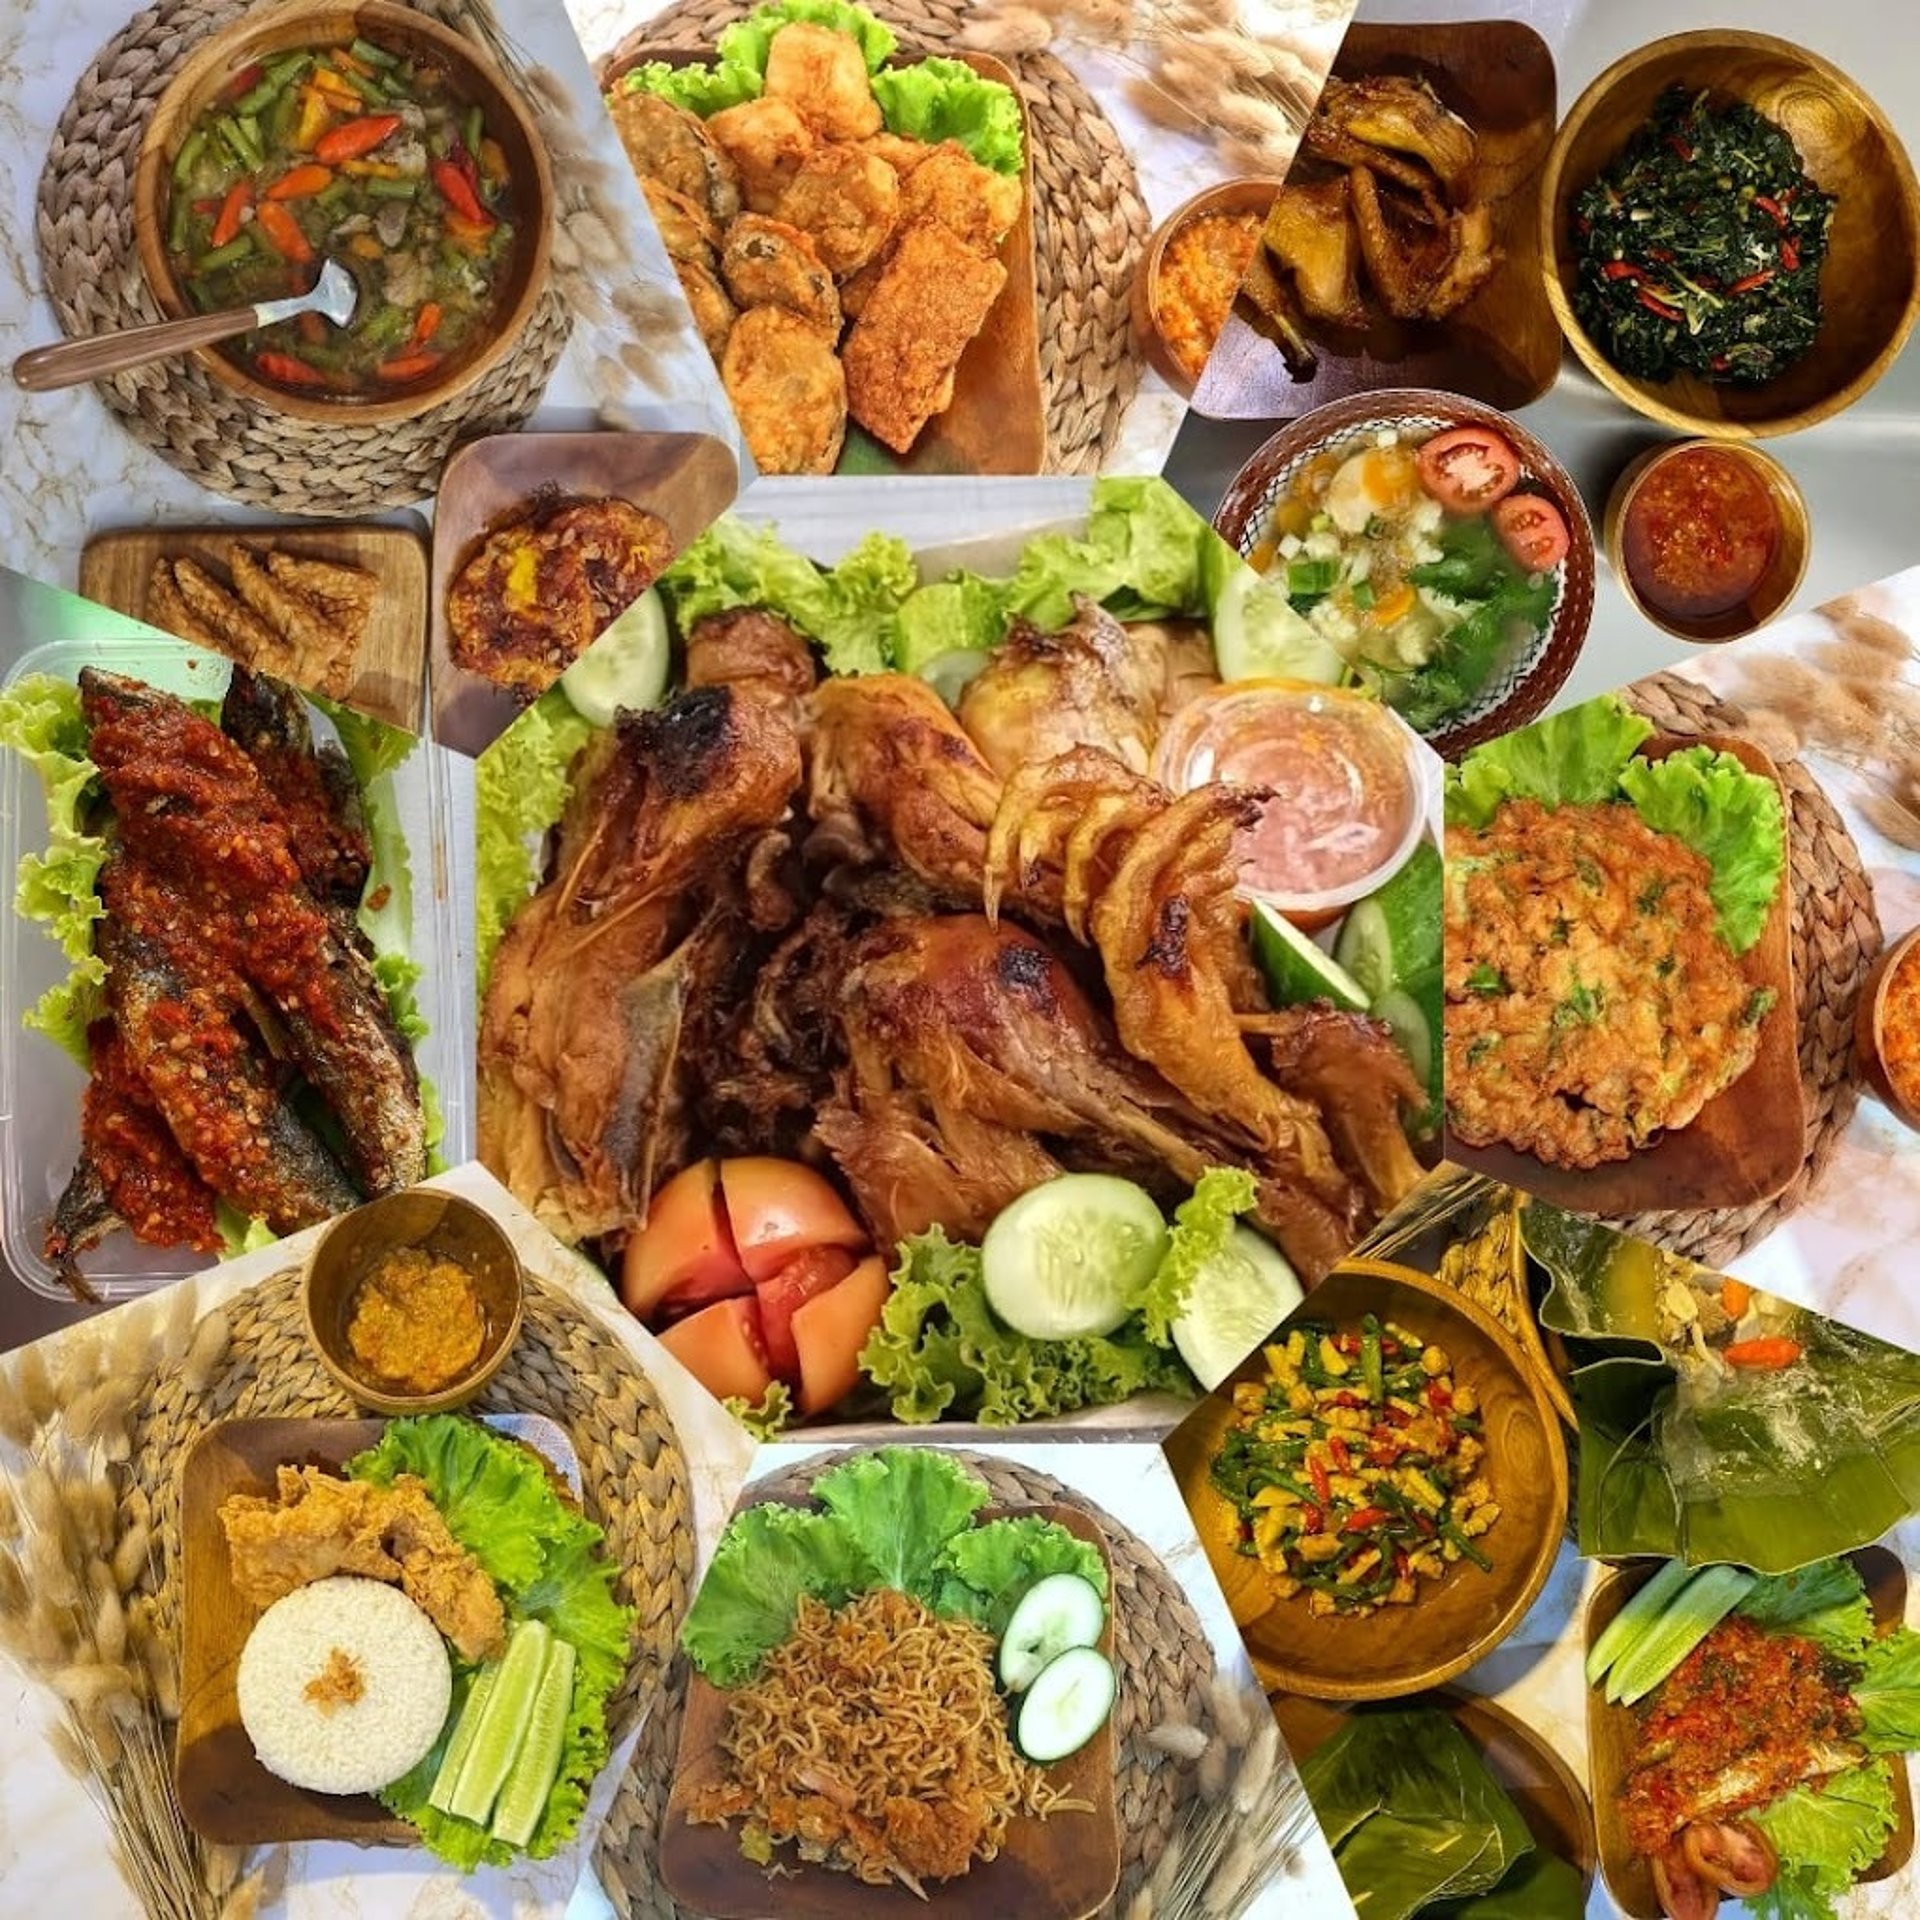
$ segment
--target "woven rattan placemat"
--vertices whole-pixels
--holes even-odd
[[[96,382],[96,391],[135,437],[190,478],[238,502],[292,512],[338,516],[405,504],[433,493],[444,461],[458,440],[521,426],[534,411],[569,336],[567,302],[550,286],[512,350],[473,387],[407,422],[367,426],[294,420],[226,389],[192,357],[158,363]],[[81,338],[162,319],[139,264],[133,234],[133,187],[140,147],[155,103],[197,44],[248,11],[246,0],[164,0],[134,16],[87,68],[57,125],[37,192],[37,235],[42,276],[66,335]],[[419,10],[461,27],[462,0],[412,0]]]
[[[1856,998],[1884,938],[1858,850],[1844,823],[1805,765],[1790,758],[1776,762],[1787,794],[1795,985],[1800,1014],[1800,1059],[1809,1110],[1801,1170],[1785,1190],[1769,1200],[1740,1208],[1634,1214],[1611,1224],[1710,1266],[1720,1265],[1768,1235],[1804,1203],[1822,1175],[1851,1116],[1859,1093],[1852,1046]],[[1680,734],[1738,734],[1746,723],[1743,711],[1679,675],[1664,674],[1630,688],[1628,701],[1663,729]]]
[[[1088,1511],[1105,1533],[1112,1568],[1115,1659],[1121,1681],[1115,1713],[1118,1758],[1115,1801],[1121,1835],[1123,1892],[1141,1867],[1152,1867],[1167,1841],[1184,1794],[1195,1778],[1145,1742],[1147,1731],[1170,1720],[1197,1724],[1215,1661],[1206,1635],[1186,1596],[1155,1554],[1113,1517],[1053,1477],[1006,1460],[958,1450],[954,1455],[988,1484],[999,1504],[1065,1504]],[[696,1920],[656,1883],[659,1830],[669,1797],[685,1701],[687,1670],[684,1657],[675,1660],[657,1710],[650,1716],[604,1825],[595,1859],[601,1882],[625,1920]],[[807,1491],[816,1477],[846,1456],[832,1452],[751,1484],[748,1502]]]
[[[615,1740],[632,1729],[672,1658],[694,1583],[694,1535],[687,1470],[665,1409],[632,1357],[589,1311],[528,1276],[522,1332],[507,1362],[472,1407],[474,1411],[543,1414],[567,1430],[580,1461],[584,1510],[607,1531],[606,1551],[620,1569],[618,1591],[640,1616],[627,1676],[608,1708]],[[129,1472],[150,1503],[158,1548],[150,1577],[163,1630],[177,1646],[180,1601],[179,1466],[186,1449],[210,1423],[228,1418],[357,1416],[358,1410],[323,1370],[302,1328],[299,1273],[286,1272],[241,1295],[226,1307],[231,1332],[225,1358],[202,1393],[192,1392],[179,1368],[163,1376],[134,1418]]]
[[[1130,287],[1152,224],[1125,149],[1097,102],[1073,73],[1051,54],[1003,55],[1017,76],[1030,118],[1035,199],[1036,293],[1039,307],[1041,363],[1049,442],[1049,472],[1097,472],[1139,384],[1140,368],[1130,331]],[[645,46],[711,49],[720,29],[751,12],[756,0],[679,0],[645,21],[597,68],[604,86],[633,62],[634,50]],[[968,0],[862,0],[900,31],[904,42],[939,53],[956,37],[970,10]]]

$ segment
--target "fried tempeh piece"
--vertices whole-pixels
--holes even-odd
[[[290,651],[281,635],[249,606],[191,559],[179,558],[172,563],[173,583],[211,644],[222,651],[278,672]]]
[[[273,578],[314,605],[357,648],[371,620],[378,591],[378,580],[372,572],[354,565],[299,555],[278,549],[268,549],[264,562]]]
[[[939,222],[921,219],[903,231],[884,272],[848,336],[843,353],[851,415],[895,452],[907,453],[929,420],[951,403],[953,374],[967,346],[980,332],[1008,277],[999,261],[982,258]]]

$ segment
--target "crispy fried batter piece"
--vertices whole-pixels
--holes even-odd
[[[709,269],[715,266],[722,235],[703,205],[649,177],[643,177],[640,183],[668,254],[675,261],[701,265]]]
[[[788,100],[763,97],[717,112],[705,122],[708,131],[732,161],[738,172],[745,209],[754,213],[771,214],[799,168],[817,146],[815,134]]]
[[[718,277],[709,267],[683,260],[675,260],[674,265],[696,326],[709,353],[718,362],[724,353],[739,313]]]
[[[616,88],[608,98],[608,109],[621,143],[636,174],[655,181],[703,207],[711,220],[723,225],[738,214],[741,207],[740,181],[732,162],[697,116],[643,89]]]
[[[934,145],[883,130],[859,142],[862,148],[882,159],[903,179],[936,150]]]
[[[899,177],[884,161],[849,144],[820,147],[802,163],[778,204],[776,217],[810,235],[821,261],[836,278],[854,272],[877,256],[894,232],[903,203]]]
[[[1285,185],[1275,197],[1264,230],[1265,247],[1279,265],[1292,273],[1305,313],[1343,327],[1364,327],[1369,316],[1356,282],[1357,255],[1350,213],[1349,181],[1342,176],[1327,182]]]
[[[981,330],[1008,277],[1000,262],[983,258],[935,220],[922,219],[906,227],[847,338],[844,351],[850,413],[871,434],[898,453],[908,453],[927,423],[951,403],[954,373],[965,350]]]
[[[857,141],[880,131],[884,119],[872,91],[864,55],[851,35],[803,20],[782,26],[771,38],[766,62],[764,96],[789,102],[822,140]]]
[[[171,562],[173,582],[193,619],[216,649],[252,662],[277,660],[285,649],[280,635],[257,613],[194,561],[183,557]]]
[[[761,306],[742,314],[731,330],[721,364],[722,380],[758,468],[769,474],[832,473],[844,444],[847,409],[846,377],[830,336],[780,306]]]
[[[735,221],[726,234],[720,269],[733,300],[743,309],[779,306],[831,338],[837,337],[843,318],[833,279],[809,235],[791,224],[752,213]]]
[[[899,214],[902,225],[918,220],[933,219],[977,253],[992,255],[1019,218],[1024,192],[1022,181],[979,164],[958,142],[949,140],[937,146],[909,171],[902,185]]]

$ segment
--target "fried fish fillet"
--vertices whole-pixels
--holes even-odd
[[[835,467],[844,443],[847,412],[847,382],[831,336],[780,306],[761,306],[742,314],[731,330],[721,362],[722,381],[757,465],[764,474],[830,473]]]
[[[928,421],[951,404],[954,373],[967,347],[980,332],[1007,281],[1007,270],[996,260],[985,259],[937,221],[924,218],[906,227],[846,340],[843,354],[850,412],[860,425],[897,453],[908,453]]]

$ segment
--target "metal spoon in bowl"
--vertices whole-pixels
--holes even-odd
[[[338,261],[326,260],[315,286],[305,294],[246,307],[156,323],[32,350],[16,359],[11,370],[16,384],[27,391],[50,391],[81,384],[313,311],[343,328],[353,319],[359,287],[353,275]]]

